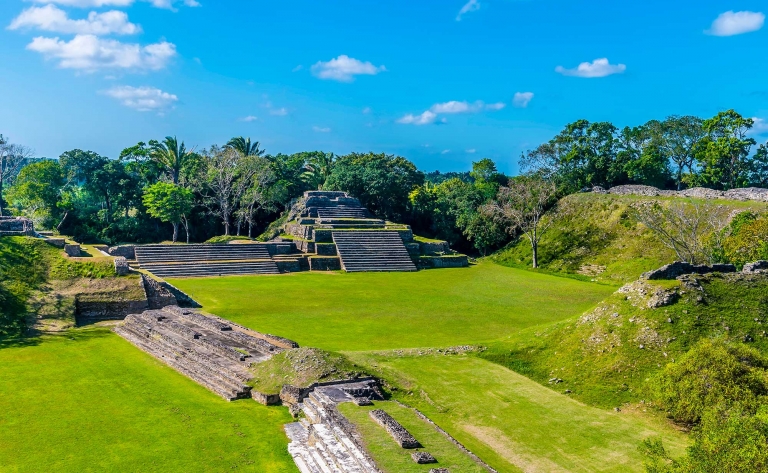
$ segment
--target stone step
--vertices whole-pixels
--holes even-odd
[[[197,277],[210,276],[233,275],[264,274],[280,274],[277,264],[272,260],[267,261],[244,263],[237,262],[229,263],[216,263],[173,265],[165,265],[155,264],[150,266],[146,265],[142,265],[142,269],[145,269],[162,278],[175,277]]]
[[[417,269],[410,256],[398,232],[376,231],[345,231],[343,232],[332,232],[333,239],[336,244],[342,267],[346,271],[352,272],[375,271],[416,271]]]

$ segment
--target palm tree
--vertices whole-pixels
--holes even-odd
[[[194,155],[194,150],[187,150],[185,146],[184,142],[179,143],[176,137],[172,137],[168,136],[161,142],[154,140],[149,142],[150,147],[149,154],[150,158],[167,172],[172,180],[173,184],[178,184],[180,171],[188,160]]]
[[[251,139],[240,136],[231,139],[225,146],[225,147],[234,149],[240,152],[244,156],[261,156],[265,154],[265,150],[259,148],[260,144],[258,141],[251,144]]]
[[[333,153],[315,152],[305,153],[304,173],[302,175],[302,179],[314,188],[321,190],[325,182],[332,171],[337,157]]]

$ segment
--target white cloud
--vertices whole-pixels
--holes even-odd
[[[303,65],[298,65],[292,69],[292,72],[298,72],[302,70],[303,69]]]
[[[145,87],[118,86],[103,92],[107,95],[120,101],[122,105],[142,112],[153,111],[162,111],[172,107],[174,103],[178,101],[178,96],[165,92],[157,88],[144,86]]]
[[[456,21],[461,21],[463,16],[467,13],[473,12],[479,10],[481,6],[478,0],[469,0],[460,10],[456,18]]]
[[[56,4],[70,7],[85,8],[96,8],[113,6],[114,7],[125,7],[133,5],[136,0],[31,0],[36,3],[51,4]],[[174,5],[180,0],[141,0],[151,3],[154,7],[172,10],[175,10]],[[184,5],[190,7],[198,7],[202,5],[196,0],[182,0]]]
[[[749,131],[749,135],[761,135],[768,134],[768,120],[761,118],[757,117],[753,117],[753,127]]]
[[[288,111],[286,108],[282,107],[283,108],[272,109],[269,111],[270,115],[279,116],[284,116],[288,115]]]
[[[437,117],[437,114],[431,111],[426,111],[419,115],[408,114],[396,121],[402,124],[425,125],[434,123]]]
[[[57,38],[36,37],[26,48],[40,53],[48,59],[57,60],[61,68],[75,69],[91,72],[102,69],[158,70],[164,68],[176,54],[176,48],[174,44],[166,42],[155,43],[144,46],[137,44],[124,43],[111,39],[103,39],[93,35],[76,35],[70,42]]]
[[[444,155],[449,153],[452,151],[449,149],[445,149],[441,151],[442,152],[440,153]]]
[[[252,122],[258,120],[258,117],[251,115],[244,117],[239,119],[239,121],[248,122]]]
[[[446,114],[465,113],[478,111],[483,107],[483,103],[478,101],[473,104],[471,104],[465,101],[450,101],[442,103],[435,104],[429,109],[436,114]]]
[[[468,149],[464,151],[469,154],[474,154],[476,153],[476,149]]]
[[[534,93],[530,92],[518,92],[514,94],[512,103],[515,107],[522,108],[526,108],[530,102],[534,97]]]
[[[327,127],[322,127],[314,126],[312,127],[313,131],[323,133],[327,133],[331,131],[331,128]]]
[[[729,36],[742,34],[752,32],[759,30],[763,27],[765,20],[765,16],[762,12],[740,11],[741,12],[728,11],[718,16],[713,22],[710,29],[705,31],[705,33],[716,36]]]
[[[614,65],[610,64],[607,58],[602,58],[596,59],[591,63],[589,62],[584,62],[574,69],[567,69],[562,66],[557,66],[555,71],[563,75],[586,78],[596,78],[603,77],[615,74],[622,73],[626,70],[626,66],[623,64]]]
[[[365,107],[362,111],[363,114],[370,114],[372,111],[373,110],[369,107]]]
[[[345,55],[341,55],[336,58],[326,62],[319,61],[310,68],[312,72],[317,78],[328,80],[334,80],[342,82],[352,82],[355,75],[375,75],[386,70],[385,66],[376,66],[369,62],[363,62]]]
[[[496,103],[488,104],[484,107],[488,110],[493,110],[495,111],[500,110],[506,107],[506,104],[502,102],[498,102]]]
[[[141,27],[128,21],[128,16],[125,12],[117,11],[109,11],[102,13],[90,12],[87,18],[76,20],[68,18],[67,13],[53,5],[47,5],[42,7],[32,7],[23,11],[18,17],[14,19],[8,28],[12,30],[31,28],[59,33],[72,34],[109,35],[111,34],[128,35],[140,33]]]

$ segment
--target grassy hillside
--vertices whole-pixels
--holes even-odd
[[[561,200],[558,211],[550,228],[541,239],[539,250],[540,266],[542,270],[561,273],[580,274],[591,279],[619,283],[633,281],[642,273],[676,260],[674,253],[666,247],[644,226],[631,217],[629,207],[632,203],[642,200],[672,201],[673,198],[609,195],[585,193],[571,195]],[[512,266],[531,266],[531,249],[527,240],[520,239],[491,257],[496,263]],[[765,210],[768,206],[763,203],[718,200],[714,202],[740,211],[753,210]]]
[[[92,281],[103,279],[116,279],[113,264],[111,258],[68,258],[62,250],[46,244],[43,240],[25,237],[0,237],[0,339],[29,334],[29,329],[36,324],[50,328],[58,328],[70,326],[74,323],[74,294],[81,292],[94,292],[94,287],[104,289],[105,283],[99,284]],[[121,291],[124,284],[117,284],[117,289]]]
[[[258,330],[291,338],[304,346],[313,346],[328,350],[374,350],[419,347],[435,347],[488,342],[531,326],[563,319],[583,312],[611,293],[613,287],[499,266],[491,263],[482,263],[472,267],[408,273],[339,273],[310,272],[276,276],[245,276],[170,280],[173,284],[202,304],[205,310]]]
[[[727,274],[692,278],[688,281],[639,281],[623,287],[584,315],[542,327],[538,327],[510,335],[506,341],[493,345],[481,356],[510,368],[560,392],[572,391],[572,395],[596,406],[611,407],[648,398],[648,382],[665,364],[676,360],[701,338],[720,337],[727,340],[749,343],[763,350],[768,350],[768,275]],[[654,307],[665,302],[670,305]]]
[[[107,329],[72,329],[65,334],[47,335],[22,342],[0,344],[0,470],[4,472],[206,472],[239,471],[270,473],[297,471],[287,451],[287,441],[281,425],[291,420],[286,409],[264,407],[253,401],[227,402],[143,352]]]

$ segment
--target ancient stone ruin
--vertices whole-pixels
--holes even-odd
[[[733,189],[726,191],[721,191],[700,187],[696,187],[679,191],[667,190],[662,190],[652,186],[640,185],[619,185],[611,188],[607,190],[598,186],[592,188],[592,192],[596,193],[622,195],[656,196],[679,197],[710,199],[722,199],[742,201],[757,201],[768,202],[768,189],[752,187],[748,188]]]
[[[362,403],[354,393],[359,393],[377,391],[370,380],[358,383],[347,383],[316,387],[300,404],[305,416],[301,421],[285,425],[285,430],[290,440],[288,449],[301,473],[325,473],[330,472],[353,473],[379,473],[380,471],[366,451],[359,435],[354,427],[336,408],[339,403],[346,402]]]
[[[292,241],[298,250],[306,254],[309,270],[324,270],[343,269],[348,272],[369,271],[415,271],[418,267],[463,267],[469,265],[465,255],[452,254],[446,242],[421,243],[415,240],[411,227],[376,218],[354,198],[343,192],[327,191],[308,191],[292,207],[284,227],[286,241]]]
[[[387,431],[401,448],[411,449],[416,448],[421,448],[422,446],[407,430],[386,412],[380,409],[376,409],[369,412],[370,417]]]
[[[267,243],[235,242],[228,244],[165,245],[123,246],[102,249],[106,254],[131,259],[135,257],[137,266],[163,278],[217,276],[255,274],[271,275],[309,270],[317,271],[344,270],[349,272],[370,271],[415,271],[420,268],[467,267],[469,262],[466,256],[452,252],[446,241],[417,241],[408,225],[397,224],[373,217],[357,200],[343,192],[309,191],[294,203],[287,217],[283,235]]]
[[[126,317],[124,324],[115,328],[115,332],[139,348],[227,400],[232,400],[250,397],[251,388],[246,384],[252,377],[248,369],[252,364],[265,361],[275,354],[297,346],[294,342],[253,331],[216,317],[206,316],[196,311],[175,306],[169,306],[158,310],[150,310]]]
[[[34,225],[32,221],[23,217],[16,217],[0,216],[0,237],[5,236],[36,236],[36,233],[34,229]]]

